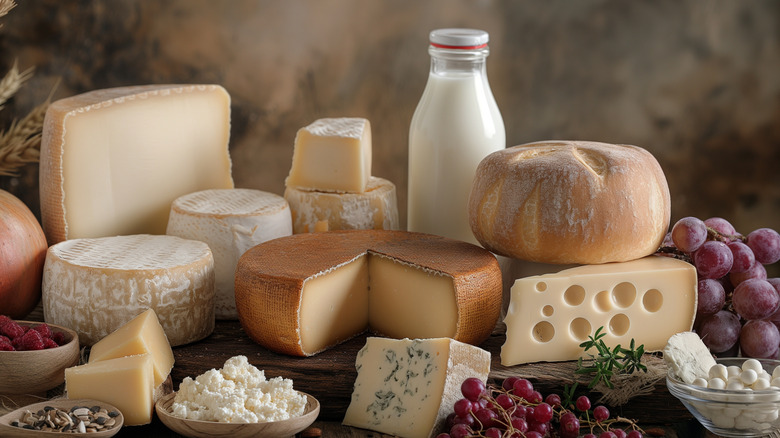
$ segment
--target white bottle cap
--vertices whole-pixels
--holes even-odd
[[[429,36],[430,44],[435,47],[451,49],[476,49],[486,47],[489,40],[488,32],[476,29],[454,28],[446,28],[432,31]]]

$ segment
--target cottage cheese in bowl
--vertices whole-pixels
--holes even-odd
[[[306,395],[294,390],[292,380],[279,377],[266,379],[264,372],[251,365],[246,356],[236,356],[227,360],[220,370],[212,369],[195,378],[186,377],[182,382],[171,407],[171,412],[174,416],[185,419],[231,423],[254,423],[280,421],[300,416],[304,413],[307,402]]]

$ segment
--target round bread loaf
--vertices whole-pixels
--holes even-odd
[[[560,263],[594,264],[633,260],[654,253],[660,245],[669,226],[671,210],[669,189],[661,167],[650,153],[636,146],[577,141],[547,141],[516,146],[492,153],[479,163],[469,200],[470,225],[475,236],[485,248],[503,256],[544,263]]]

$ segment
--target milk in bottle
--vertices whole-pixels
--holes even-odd
[[[407,230],[424,232],[476,243],[469,225],[467,203],[477,165],[487,155],[505,147],[505,132],[502,118],[488,83],[485,62],[488,55],[488,34],[484,31],[468,29],[441,29],[430,32],[430,45],[431,65],[427,84],[412,119],[409,136],[408,216]]]

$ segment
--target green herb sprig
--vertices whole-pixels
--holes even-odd
[[[616,374],[630,374],[638,370],[647,372],[647,367],[640,362],[644,351],[644,346],[635,347],[635,340],[631,340],[629,348],[624,348],[619,344],[610,349],[602,339],[605,335],[603,326],[598,328],[594,334],[589,336],[588,340],[579,345],[590,358],[587,364],[580,356],[575,374],[594,374],[593,378],[588,385],[590,389],[594,388],[599,382],[603,382],[606,387],[611,389],[615,386],[611,381],[612,376]],[[596,348],[596,354],[588,352],[591,348]]]

